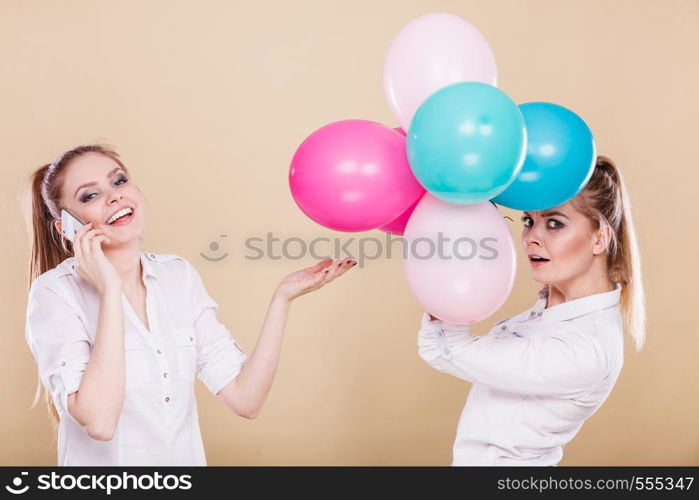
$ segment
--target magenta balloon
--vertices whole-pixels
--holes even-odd
[[[415,19],[402,28],[393,41],[387,53],[384,64],[384,91],[390,107],[399,124],[407,132],[415,112],[427,98],[441,88],[461,81],[475,81],[497,86],[497,68],[494,54],[487,41],[480,31],[463,18],[449,13],[440,12],[426,14]]]
[[[365,120],[346,120],[329,124],[315,131],[304,140],[297,150],[292,160],[289,173],[289,182],[292,195],[297,204],[306,215],[323,226],[340,231],[363,231],[377,228],[395,219],[417,200],[424,190],[415,178],[407,160],[405,138],[382,124]]]
[[[419,199],[397,218],[390,222],[378,228],[382,231],[397,235],[403,235],[408,221],[412,213],[419,202]]]
[[[447,322],[467,324],[483,320],[497,311],[504,303],[511,292],[516,272],[516,259],[514,243],[510,230],[497,208],[489,201],[468,205],[450,204],[426,192],[411,215],[405,230],[405,241],[408,251],[403,261],[406,280],[415,297],[425,310],[434,316]]]

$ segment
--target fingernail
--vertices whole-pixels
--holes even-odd
[[[327,269],[323,272],[327,274],[329,271],[328,269]]]
[[[342,262],[340,262],[336,265],[341,266],[342,264]]]

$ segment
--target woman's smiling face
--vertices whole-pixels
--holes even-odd
[[[599,231],[595,231],[589,219],[573,207],[570,202],[542,211],[523,212],[521,219],[524,225],[521,237],[522,245],[527,255],[534,280],[541,283],[560,283],[584,274],[591,268],[594,256],[605,251],[604,241],[598,237]],[[531,258],[535,255],[549,260],[537,262]]]
[[[144,214],[142,209],[143,195],[136,185],[132,183],[128,174],[111,158],[100,153],[90,152],[75,159],[66,167],[63,186],[61,192],[61,205],[69,210],[86,223],[92,222],[92,229],[103,229],[106,236],[111,240],[111,244],[103,243],[102,246],[117,246],[141,237],[145,224]],[[132,215],[119,219],[113,224],[107,223],[111,216],[124,207],[132,208]],[[55,224],[60,233],[60,220]]]

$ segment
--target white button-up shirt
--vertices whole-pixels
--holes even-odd
[[[430,321],[428,314],[424,312],[418,338],[419,354],[426,362],[438,370],[473,383],[460,419],[453,448],[453,465],[555,465],[561,460],[564,446],[576,435],[585,420],[599,408],[609,395],[617,379],[623,364],[623,324],[619,305],[621,285],[617,282],[615,290],[572,300],[547,308],[548,285],[540,290],[539,299],[532,308],[510,319],[500,321],[486,335],[478,336],[471,334],[468,325],[447,323],[439,320]]]
[[[68,395],[78,390],[96,338],[100,299],[95,289],[74,270],[74,256],[36,278],[30,289],[26,321],[25,337],[38,366],[41,381],[50,392],[60,417],[58,432],[58,465],[207,465],[199,424],[194,385],[196,375],[214,395],[238,375],[246,360],[246,355],[224,326],[217,319],[218,305],[208,294],[197,271],[189,261],[177,255],[141,252],[142,278],[147,290],[147,315],[150,331],[146,329],[123,293],[125,361],[125,391],[122,411],[113,438],[108,441],[93,440],[67,410]]]

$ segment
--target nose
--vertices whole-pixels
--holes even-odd
[[[107,197],[108,201],[108,204],[113,204],[116,200],[116,202],[120,201],[123,197],[123,195],[116,189],[112,189],[110,192],[109,196]]]
[[[525,231],[523,234],[523,240],[525,247],[525,249],[529,247],[534,245],[541,246],[542,242],[541,227],[540,229],[541,224],[533,224],[533,226],[527,229],[525,227]]]

